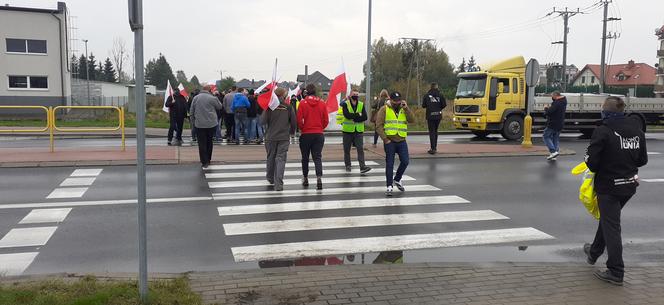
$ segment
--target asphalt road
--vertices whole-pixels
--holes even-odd
[[[541,157],[522,157],[412,160],[405,179],[407,191],[391,201],[384,200],[382,160],[375,160],[374,170],[361,179],[357,170],[347,175],[335,164],[325,167],[329,181],[322,192],[303,191],[299,183],[299,165],[289,167],[284,194],[277,196],[263,183],[261,164],[217,168],[204,172],[196,165],[170,166],[150,166],[148,172],[148,197],[152,199],[148,209],[149,271],[154,272],[177,272],[252,268],[298,264],[373,263],[380,252],[382,259],[402,258],[404,262],[577,262],[583,259],[580,246],[594,236],[596,221],[589,216],[576,198],[580,179],[569,174],[569,170],[581,160],[587,141],[566,134],[560,146],[580,152],[574,156],[560,157],[556,163],[547,162]],[[137,236],[135,193],[135,168],[130,166],[113,167],[0,169],[0,267],[7,274],[36,274],[60,272],[135,272],[137,268]],[[623,211],[623,235],[626,263],[664,262],[664,216],[661,197],[664,180],[647,180]],[[664,135],[654,134],[647,139],[651,162],[640,172],[641,179],[664,179]],[[466,135],[442,136],[446,142],[463,143],[470,141]],[[104,142],[109,140],[72,140],[71,144]],[[324,257],[328,259],[295,259],[302,256]],[[425,137],[417,136],[410,141],[425,141]]]

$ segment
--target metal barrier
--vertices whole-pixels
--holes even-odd
[[[50,143],[51,151],[54,151],[54,144],[53,135],[54,131],[63,132],[99,132],[114,131],[121,130],[121,145],[122,151],[125,151],[125,128],[124,107],[108,106],[57,106],[57,107],[50,109],[50,120],[51,124],[50,128],[51,138]],[[56,111],[61,109],[86,109],[90,110],[103,109],[110,109],[117,110],[118,114],[118,126],[114,127],[94,128],[72,128],[58,127],[56,124]]]
[[[50,116],[51,111],[51,107],[39,106],[0,106],[0,109],[40,109],[45,111],[46,117],[46,127],[39,129],[30,129],[26,128],[22,129],[0,129],[0,133],[19,133],[23,132],[28,133],[37,133],[46,132],[50,130],[51,124]]]

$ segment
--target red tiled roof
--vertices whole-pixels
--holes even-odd
[[[653,85],[656,80],[656,68],[653,67],[645,63],[635,63],[631,62],[626,64],[607,65],[606,81],[605,82],[607,86],[623,86],[646,85]],[[600,65],[592,64],[588,64],[573,78],[572,83],[578,79],[586,70],[590,70],[598,80],[600,76]],[[624,80],[619,79],[620,73],[625,76]],[[635,75],[639,78],[634,79]]]

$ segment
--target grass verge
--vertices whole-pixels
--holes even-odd
[[[101,281],[93,277],[88,276],[75,281],[53,280],[31,283],[20,283],[8,285],[0,285],[0,304],[26,305],[141,305],[136,281]],[[165,280],[150,282],[149,289],[149,305],[197,305],[202,304],[201,298],[191,291],[186,277],[172,280]]]

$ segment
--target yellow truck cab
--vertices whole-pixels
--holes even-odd
[[[484,137],[491,133],[501,133],[503,137],[509,140],[515,140],[521,138],[523,133],[523,119],[525,115],[526,99],[525,77],[526,63],[522,56],[517,56],[497,63],[482,71],[460,73],[454,108],[454,114],[453,121],[455,128],[469,130],[477,136]]]

